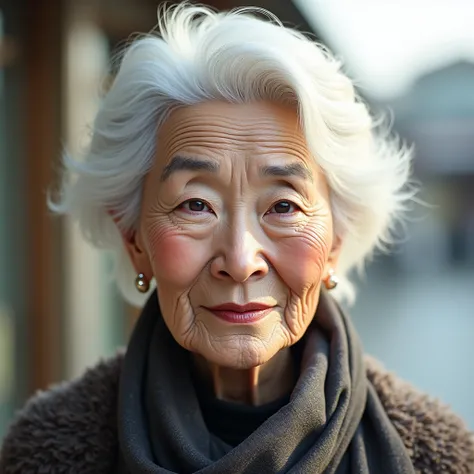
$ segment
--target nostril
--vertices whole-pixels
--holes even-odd
[[[223,270],[221,270],[218,272],[220,276],[225,277],[230,277],[230,274],[227,272]]]

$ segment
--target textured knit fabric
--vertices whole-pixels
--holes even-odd
[[[117,406],[118,383],[122,368],[123,354],[119,352],[117,356],[99,363],[76,380],[58,385],[45,392],[37,393],[17,415],[3,443],[0,453],[0,474],[60,474],[111,474],[116,468],[118,449],[116,410]],[[415,471],[420,474],[474,474],[474,436],[451,410],[437,401],[421,393],[385,369],[374,359],[366,357],[365,362],[368,378],[372,383],[387,414],[400,435],[415,467]]]
[[[350,321],[329,294],[322,290],[316,314],[300,343],[302,354],[300,374],[288,403],[267,420],[235,448],[209,432],[202,415],[191,375],[191,356],[174,339],[163,320],[155,292],[148,301],[137,324],[125,357],[119,393],[118,427],[121,457],[118,473],[123,474],[164,474],[170,472],[184,474],[200,473],[205,474],[259,474],[263,473],[340,474],[365,473],[409,474],[414,472],[412,463],[398,433],[388,418],[366,374],[360,341]]]

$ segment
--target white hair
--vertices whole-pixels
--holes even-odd
[[[411,152],[385,133],[376,133],[377,127],[367,108],[357,96],[351,81],[341,70],[341,64],[325,48],[298,32],[282,25],[276,17],[262,9],[248,8],[218,13],[204,7],[184,4],[159,11],[158,32],[136,38],[124,51],[119,70],[101,104],[93,125],[91,142],[82,160],[76,161],[66,155],[64,159],[65,171],[60,201],[49,205],[54,212],[69,214],[77,219],[84,237],[94,246],[115,251],[117,282],[125,298],[133,304],[142,305],[147,296],[139,293],[134,287],[135,274],[111,211],[121,231],[126,233],[137,229],[145,175],[152,167],[155,155],[157,131],[175,107],[213,100],[223,100],[236,103],[264,100],[295,104],[309,149],[325,175],[329,185],[335,234],[341,238],[342,244],[337,270],[340,282],[334,293],[337,299],[351,302],[356,294],[347,274],[354,267],[360,268],[375,249],[384,249],[391,241],[393,227],[403,214],[413,193],[407,186],[410,174]]]

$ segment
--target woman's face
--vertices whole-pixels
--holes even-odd
[[[321,282],[335,262],[337,253],[333,246],[333,228],[327,186],[321,172],[308,150],[294,109],[263,102],[241,105],[218,102],[209,102],[175,110],[158,133],[156,162],[145,181],[139,230],[127,245],[137,271],[156,280],[159,302],[166,323],[177,342],[185,348],[218,365],[243,369],[263,364],[280,350],[293,344],[301,338],[313,317],[318,301]]]

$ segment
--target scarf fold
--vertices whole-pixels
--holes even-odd
[[[239,445],[233,448],[207,430],[192,379],[190,354],[176,343],[163,321],[155,291],[144,308],[129,344],[123,365],[119,389],[118,426],[119,441],[118,474],[190,473],[215,474],[260,474],[265,473],[338,474],[367,473],[404,474],[414,473],[414,468],[399,436],[391,423],[366,375],[361,344],[352,324],[335,302],[326,292],[322,291],[315,318],[301,341],[303,352],[300,375],[292,392],[289,403],[281,408]]]

